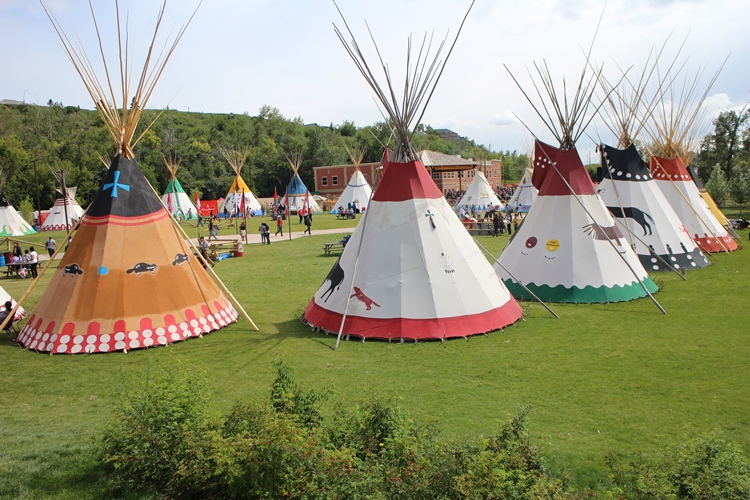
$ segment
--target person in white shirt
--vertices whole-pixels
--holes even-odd
[[[37,277],[38,255],[34,248],[35,247],[29,247],[29,255],[30,259],[29,262],[30,272],[32,279],[36,279]]]

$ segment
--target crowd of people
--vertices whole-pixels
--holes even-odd
[[[515,186],[496,186],[493,191],[503,203],[507,203],[512,196],[515,190]],[[449,203],[449,204],[454,205],[459,202],[467,190],[452,189],[448,189],[444,191],[444,196]]]

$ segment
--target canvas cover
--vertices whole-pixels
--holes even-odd
[[[727,231],[711,212],[680,158],[668,159],[652,156],[650,160],[651,173],[673,209],[695,242],[705,251],[711,253],[737,250],[738,245]]]
[[[285,199],[288,204],[287,209],[291,212],[298,212],[305,206],[306,200],[306,194],[309,194],[307,202],[309,204],[308,208],[314,213],[322,213],[322,209],[309,192],[307,188],[297,173],[295,173],[288,187]]]
[[[600,196],[611,213],[615,217],[631,231],[632,235],[625,235],[625,239],[633,246],[644,268],[649,271],[687,270],[706,267],[709,263],[676,214],[651,175],[648,166],[643,160],[633,144],[624,150],[602,145],[601,149],[602,171],[602,179],[599,185]]]
[[[178,217],[185,219],[197,219],[197,210],[191,199],[184,190],[177,179],[174,176],[169,182],[162,198],[162,202],[167,208],[171,208],[172,215],[177,218]]]
[[[502,328],[518,320],[522,314],[520,307],[503,285],[489,263],[465,229],[420,161],[405,163],[386,163],[383,176],[364,215],[339,258],[310,302],[304,313],[305,319],[311,326],[338,333],[345,310],[347,315],[342,334],[367,338],[398,340],[444,339],[482,333]]]
[[[710,194],[705,188],[696,171],[691,165],[687,169],[691,177],[699,191],[702,197],[708,206],[711,212],[717,220],[727,231],[734,239],[741,239],[740,235],[737,233]]]
[[[5,302],[10,301],[15,308],[16,302],[8,293],[4,288],[0,286],[0,307],[4,307]],[[14,315],[14,321],[17,321],[21,319],[26,316],[27,312],[23,307],[18,307]]]
[[[220,214],[224,212],[225,206],[229,215],[236,215],[238,212],[238,205],[240,213],[244,213],[243,205],[248,212],[248,214],[261,215],[262,211],[262,207],[260,203],[243,179],[239,176],[237,176],[230,187],[224,200],[219,209]]]
[[[68,188],[67,196],[61,196],[57,198],[46,219],[39,229],[40,232],[51,231],[67,231],[73,227],[82,218],[84,211],[76,201],[74,197],[75,188]],[[67,225],[66,222],[66,203],[67,205]]]
[[[557,302],[588,303],[625,301],[647,296],[645,288],[654,293],[657,287],[647,274],[637,256],[621,233],[599,196],[576,150],[563,150],[535,141],[534,168],[532,180],[539,193],[527,216],[502,253],[495,268],[515,298],[532,300],[532,296],[508,273],[513,275],[544,301]]]
[[[537,195],[537,189],[532,183],[533,170],[527,167],[519,184],[510,199],[508,205],[512,211],[516,212],[525,213],[529,211],[535,200]]]
[[[12,205],[9,204],[4,197],[0,196],[0,236],[4,237],[15,236],[20,236],[24,235],[35,234],[36,232],[21,216]]]
[[[481,170],[476,168],[473,180],[456,206],[456,209],[477,210],[489,210],[494,208],[503,209],[504,205],[495,193],[492,187]]]
[[[206,334],[236,321],[238,314],[198,261],[176,228],[135,161],[116,156],[98,192],[62,260],[57,264],[50,282],[29,320],[19,334],[18,341],[27,348],[50,353],[92,353],[134,349],[167,344]]]
[[[348,184],[336,203],[330,213],[337,214],[340,205],[345,211],[350,203],[355,204],[357,208],[361,210],[366,209],[370,199],[372,191],[371,187],[360,170],[356,169],[352,175]]]

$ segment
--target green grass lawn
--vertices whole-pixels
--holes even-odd
[[[293,368],[297,379],[312,388],[334,387],[339,397],[355,402],[373,393],[392,399],[417,418],[436,419],[444,436],[455,440],[491,434],[522,405],[534,406],[529,420],[533,442],[541,448],[554,472],[569,471],[579,484],[595,486],[606,482],[605,454],[658,453],[667,443],[717,429],[750,451],[750,254],[747,248],[731,254],[712,255],[709,268],[689,272],[687,282],[672,273],[653,276],[662,289],[654,296],[668,312],[664,316],[647,298],[628,303],[593,305],[551,305],[561,318],[556,320],[538,304],[522,303],[527,318],[501,332],[442,343],[394,344],[350,340],[334,351],[335,337],[312,331],[300,321],[301,313],[335,261],[335,256],[323,256],[322,247],[332,236],[317,235],[296,240],[274,239],[271,246],[247,245],[244,257],[224,260],[214,268],[261,330],[256,333],[245,320],[202,338],[153,349],[102,355],[50,356],[22,350],[0,337],[2,367],[0,401],[0,496],[16,498],[97,498],[97,479],[89,477],[92,440],[110,417],[118,395],[146,377],[151,366],[178,364],[204,370],[217,407],[225,412],[238,400],[267,397],[274,374],[271,361],[279,357]],[[350,233],[351,224],[326,214],[315,217],[315,228],[340,227]],[[0,282],[13,297],[20,297],[30,282],[11,278]],[[508,238],[480,237],[480,242],[497,256]],[[32,311],[51,275],[45,275],[24,306]],[[47,235],[36,235],[41,245]]]

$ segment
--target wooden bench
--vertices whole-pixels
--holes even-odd
[[[7,264],[7,267],[2,271],[5,275],[9,277],[13,275],[14,273],[17,277],[19,274],[19,272],[23,264]]]
[[[356,215],[353,213],[337,213],[336,215],[338,220],[352,219],[356,219]]]
[[[342,242],[338,241],[338,242],[325,243],[324,246],[324,253],[327,255],[331,254],[332,251],[342,251],[345,246]]]

